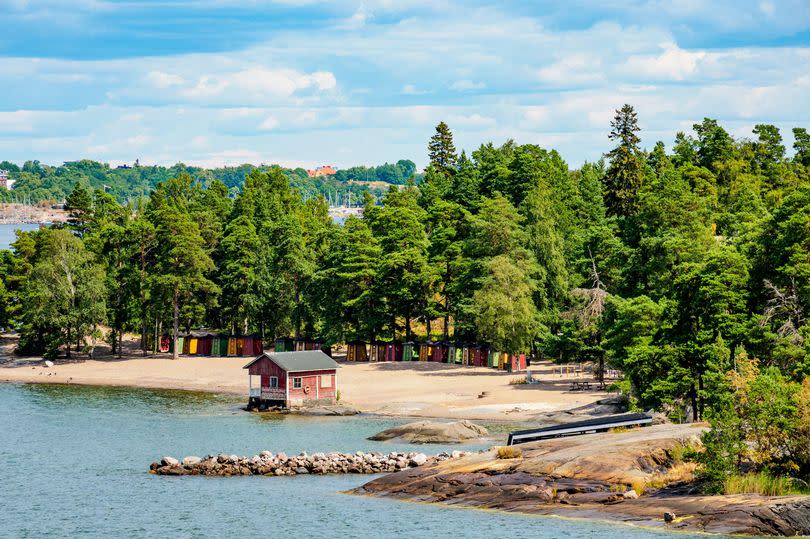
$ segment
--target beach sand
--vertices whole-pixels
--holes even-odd
[[[398,416],[457,418],[489,420],[527,420],[538,414],[569,409],[589,404],[607,396],[605,391],[570,391],[570,381],[575,377],[559,374],[548,361],[532,366],[533,378],[540,380],[538,384],[510,385],[510,381],[525,376],[486,368],[465,367],[434,363],[407,362],[403,363],[343,363],[338,373],[338,385],[342,402],[365,412]],[[64,383],[189,390],[244,395],[247,401],[248,373],[242,368],[251,358],[183,357],[177,360],[162,358],[130,358],[57,363],[51,368],[43,367],[41,362],[16,361],[15,366],[0,367],[0,381],[31,383]]]

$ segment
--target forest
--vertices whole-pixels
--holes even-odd
[[[485,143],[470,153],[456,151],[450,127],[441,122],[427,145],[430,163],[419,183],[413,178],[386,191],[380,201],[366,193],[363,214],[337,226],[329,217],[325,198],[305,195],[280,167],[247,170],[243,184],[215,177],[203,179],[182,167],[158,179],[143,203],[122,205],[120,196],[79,183],[67,194],[68,224],[20,234],[12,250],[0,252],[0,325],[20,332],[20,353],[54,356],[85,351],[93,339],[107,338],[118,351],[122,332],[140,333],[145,351],[157,335],[202,327],[274,337],[293,334],[320,337],[331,343],[356,339],[447,339],[483,342],[508,352],[528,352],[560,363],[602,358],[625,375],[615,388],[628,396],[632,408],[661,410],[676,421],[708,420],[713,427],[704,438],[703,471],[708,489],[723,490],[727,478],[746,472],[786,478],[805,490],[810,472],[810,136],[804,128],[794,128],[791,153],[775,125],[757,124],[749,138],[734,138],[710,117],[677,135],[670,150],[661,141],[644,150],[636,110],[625,104],[611,121],[604,159],[572,169],[556,151],[510,140],[501,145]]]
[[[112,168],[107,164],[89,160],[69,161],[60,166],[45,165],[35,160],[28,160],[21,167],[8,161],[0,161],[0,169],[9,172],[9,178],[15,181],[13,190],[0,189],[0,202],[16,202],[31,203],[44,202],[59,203],[65,200],[75,187],[80,185],[91,190],[101,189],[112,195],[120,202],[136,205],[147,199],[158,184],[183,173],[188,174],[197,184],[206,187],[217,180],[226,186],[229,196],[234,197],[239,193],[248,175],[255,170],[265,172],[278,167],[294,189],[305,199],[322,195],[334,205],[357,205],[363,202],[363,193],[370,192],[378,202],[384,194],[384,190],[377,186],[357,182],[380,182],[402,185],[416,173],[416,166],[411,160],[400,160],[396,163],[369,167],[359,166],[337,171],[333,176],[309,177],[306,170],[301,168],[291,169],[274,166],[244,164],[239,166],[208,169],[178,163],[171,167],[141,165],[137,160],[132,166],[128,165]]]

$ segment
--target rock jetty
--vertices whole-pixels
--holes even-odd
[[[203,457],[189,456],[179,459],[168,456],[150,465],[150,474],[179,476],[186,475],[227,476],[255,475],[274,476],[290,476],[308,474],[372,474],[396,472],[429,464],[435,464],[449,459],[463,457],[468,453],[457,451],[450,453],[443,452],[433,456],[429,456],[423,453],[406,452],[393,452],[386,454],[376,452],[336,453],[301,453],[295,456],[289,456],[282,452],[275,454],[269,451],[263,451],[257,455],[250,457],[222,454]]]

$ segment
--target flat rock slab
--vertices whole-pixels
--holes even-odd
[[[410,443],[421,444],[442,443],[440,444],[458,443],[481,438],[489,434],[486,428],[464,420],[452,422],[421,421],[407,424],[385,430],[370,437],[369,440],[381,441],[398,440]]]

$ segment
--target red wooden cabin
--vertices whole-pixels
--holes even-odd
[[[337,374],[338,364],[323,352],[317,351],[283,352],[264,352],[244,367],[249,370],[249,408],[265,409],[272,406],[290,407],[311,404],[335,404],[337,392]]]
[[[403,361],[403,345],[400,343],[390,342],[385,345],[385,361]]]
[[[432,351],[433,353],[432,362],[439,362],[448,363],[448,356],[449,348],[446,343],[434,343]]]

